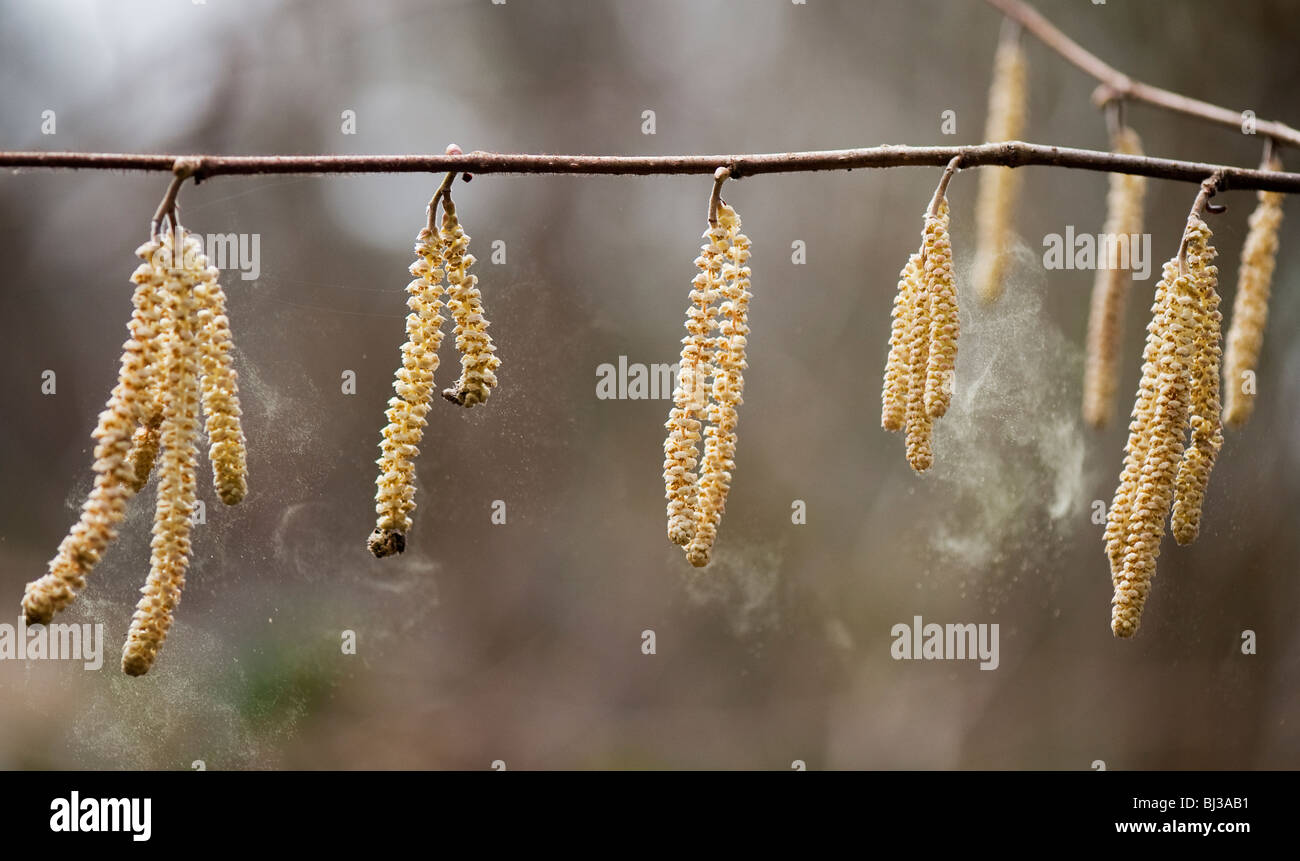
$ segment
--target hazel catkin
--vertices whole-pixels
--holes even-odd
[[[1120,344],[1131,277],[1132,254],[1131,238],[1142,232],[1146,177],[1112,172],[1109,181],[1106,218],[1103,231],[1116,257],[1107,261],[1099,260],[1092,293],[1086,341],[1086,353],[1083,389],[1083,418],[1091,426],[1099,429],[1109,424],[1114,413],[1119,372]],[[1130,127],[1120,127],[1112,137],[1111,148],[1116,154],[1143,155],[1140,138]]]
[[[195,315],[200,353],[201,393],[214,485],[222,502],[229,506],[240,503],[247,494],[247,474],[245,438],[242,429],[237,374],[233,366],[231,354],[233,340],[226,311],[226,297],[219,281],[219,270],[208,265],[205,257],[195,262],[194,296],[196,301]]]
[[[1223,419],[1229,426],[1239,427],[1245,424],[1253,411],[1256,395],[1253,375],[1257,370],[1267,319],[1272,280],[1278,247],[1278,236],[1282,219],[1283,192],[1259,191],[1256,207],[1249,219],[1249,230],[1243,247],[1224,364],[1225,401]],[[1277,171],[1282,169],[1281,159],[1273,158],[1264,165],[1265,169]]]
[[[1171,519],[1171,530],[1178,544],[1188,544],[1195,540],[1199,532],[1202,507],[1212,468],[1223,443],[1220,400],[1221,318],[1217,268],[1212,264],[1217,252],[1210,243],[1210,230],[1204,221],[1200,221],[1189,235],[1186,253],[1189,273],[1195,293],[1192,308],[1195,342],[1189,381],[1191,386],[1190,415],[1191,437],[1178,470]]]
[[[151,668],[169,632],[185,580],[191,546],[192,512],[195,504],[201,353],[196,291],[206,264],[197,239],[190,237],[179,240],[187,263],[169,271],[163,292],[167,310],[164,328],[164,360],[161,390],[163,406],[161,430],[162,453],[151,548],[151,570],[134,614],[123,651],[122,670],[129,675],[140,676]],[[175,236],[169,233],[163,244],[174,248]]]
[[[489,324],[485,316],[481,294],[477,287],[477,276],[470,274],[469,269],[477,260],[468,252],[469,238],[460,225],[454,205],[449,196],[444,199],[444,211],[440,239],[443,249],[443,266],[447,280],[447,306],[453,320],[456,349],[461,353],[462,374],[456,384],[442,393],[444,398],[462,406],[469,407],[484,403],[497,383],[495,372],[502,362],[494,354],[496,349],[487,331]]]
[[[748,265],[751,242],[740,230],[741,221],[733,208],[722,202],[717,215],[719,225],[726,233],[728,247],[720,275],[717,337],[715,341],[712,399],[708,407],[709,426],[705,431],[704,455],[700,470],[695,531],[686,550],[688,560],[695,568],[709,564],[718,527],[725,509],[735,463],[738,417],[737,408],[743,401],[745,358],[749,329],[748,325],[749,291],[751,271]]]
[[[1014,168],[989,166],[980,169],[979,186],[976,204],[976,248],[972,274],[976,294],[984,305],[994,302],[1002,295],[1010,245],[1013,239],[1012,220],[1019,191],[1020,175]],[[985,131],[985,142],[998,142],[1018,139],[1023,132],[1027,111],[1027,64],[1018,38],[1002,38],[996,52]]]
[[[377,523],[367,543],[373,555],[380,558],[404,551],[406,534],[412,526],[410,515],[415,508],[414,460],[418,453],[434,388],[434,374],[439,364],[437,352],[442,340],[443,261],[446,250],[443,234],[434,232],[425,227],[418,236],[415,248],[418,257],[409,269],[414,278],[407,286],[406,342],[401,346],[402,364],[397,371],[393,385],[397,395],[389,399],[386,415],[389,423],[383,428],[376,496]]]
[[[156,372],[153,364],[159,354],[158,346],[163,316],[163,278],[154,260],[161,244],[152,240],[135,251],[145,262],[131,277],[136,286],[132,298],[134,310],[128,325],[129,337],[123,346],[118,380],[91,436],[95,439],[94,484],[77,521],[60,544],[46,574],[27,584],[22,604],[28,624],[47,624],[57,612],[67,607],[85,585],[85,579],[114,539],[125,515],[127,503],[137,487],[138,468],[128,457],[133,436],[146,411],[151,378]]]

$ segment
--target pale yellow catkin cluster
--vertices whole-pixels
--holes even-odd
[[[981,168],[976,208],[976,245],[973,273],[976,294],[982,303],[992,303],[1002,296],[1010,246],[1013,240],[1012,221],[1019,191],[1020,175],[1014,168],[991,166]],[[998,142],[1019,139],[1024,129],[1027,113],[1027,64],[1018,39],[1002,39],[998,45],[990,90],[985,135],[986,142]]]
[[[1183,242],[1184,266],[1176,258],[1165,265],[1157,292],[1144,356],[1143,375],[1135,402],[1125,462],[1108,518],[1106,540],[1114,590],[1111,625],[1114,635],[1127,638],[1137,631],[1159,554],[1165,518],[1174,504],[1174,529],[1189,518],[1191,505],[1199,506],[1212,457],[1207,461],[1201,447],[1218,449],[1213,429],[1217,424],[1217,384],[1210,384],[1207,376],[1212,368],[1217,375],[1217,298],[1210,229],[1198,215],[1189,220]],[[1191,447],[1183,452],[1189,426],[1193,429]]]
[[[1224,365],[1225,406],[1224,421],[1235,428],[1244,425],[1253,412],[1256,394],[1255,380],[1248,376],[1256,373],[1267,319],[1270,293],[1278,246],[1278,238],[1282,217],[1283,193],[1260,191],[1258,195],[1258,203],[1249,220],[1249,231],[1243,248]],[[1282,169],[1281,160],[1274,158],[1265,165],[1266,169],[1277,171]]]
[[[163,330],[163,355],[160,390],[162,394],[161,457],[151,551],[151,570],[134,614],[122,654],[122,670],[135,677],[147,673],[154,663],[170,629],[185,581],[191,545],[192,514],[196,498],[196,479],[203,344],[208,339],[211,321],[200,320],[199,286],[210,276],[198,240],[188,236],[183,244],[183,265],[169,270],[163,290],[166,306]],[[163,250],[170,255],[173,248],[171,233],[165,238]]]
[[[1104,234],[1113,244],[1118,259],[1126,260],[1126,268],[1118,267],[1117,260],[1099,261],[1092,294],[1086,342],[1086,354],[1082,410],[1085,421],[1094,428],[1102,428],[1109,424],[1114,415],[1119,373],[1120,343],[1131,280],[1132,252],[1130,237],[1142,233],[1146,177],[1114,173],[1110,177]],[[1122,127],[1112,137],[1112,150],[1118,154],[1143,155],[1140,138],[1132,128]]]
[[[664,465],[669,539],[684,547],[688,561],[697,568],[708,565],[731,485],[737,442],[738,408],[742,402],[748,333],[751,241],[740,231],[741,221],[734,209],[725,203],[718,204],[717,225],[706,231],[701,254],[695,261],[699,271],[692,283],[680,372],[668,421]],[[704,449],[697,473],[698,445],[704,420],[709,424],[703,429]]]
[[[920,252],[911,256],[900,274],[891,327],[890,349],[886,364],[882,394],[882,428],[891,431],[905,430],[906,457],[913,470],[924,473],[933,463],[932,435],[933,421],[944,415],[951,403],[959,329],[959,314],[949,235],[949,211],[946,199],[941,198],[934,214],[926,213]]]
[[[417,259],[409,268],[414,278],[407,286],[409,312],[405,320],[407,339],[401,348],[402,362],[393,384],[397,395],[389,399],[386,415],[389,423],[383,428],[376,498],[377,524],[367,543],[372,554],[379,558],[405,551],[405,533],[411,528],[410,514],[415,508],[414,466],[434,389],[434,375],[439,365],[438,350],[442,342],[443,268],[446,246],[443,234],[431,232],[426,226],[419,234],[415,247]]]
[[[199,239],[176,228],[135,251],[144,261],[133,274],[135,311],[129,324],[130,338],[124,345],[119,379],[95,431],[95,484],[78,521],[61,544],[47,574],[27,585],[22,607],[29,623],[48,623],[55,613],[67,607],[85,584],[85,577],[115,537],[130,497],[144,487],[156,465],[159,472],[150,571],[123,650],[122,668],[129,675],[142,675],[151,668],[171,626],[189,562],[191,517],[195,505],[199,402],[207,409],[215,483],[221,499],[229,505],[241,501],[246,492],[245,456],[236,378],[230,359],[232,342],[217,269],[209,266]]]
[[[445,207],[440,240],[445,250],[445,271],[448,284],[447,305],[453,319],[456,348],[461,354],[462,373],[455,386],[444,391],[443,397],[462,406],[471,407],[485,402],[498,382],[494,372],[502,363],[494,354],[496,349],[487,331],[489,324],[485,316],[480,292],[477,288],[477,277],[467,272],[477,259],[467,251],[470,237],[465,234],[458,221],[454,206],[448,197]]]

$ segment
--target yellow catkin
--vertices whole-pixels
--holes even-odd
[[[1220,363],[1222,352],[1220,298],[1217,291],[1218,271],[1213,262],[1217,252],[1210,243],[1210,231],[1202,220],[1190,238],[1187,248],[1188,268],[1196,291],[1194,308],[1196,331],[1195,354],[1190,373],[1191,393],[1191,438],[1178,471],[1171,517],[1171,531],[1177,543],[1185,545],[1195,540],[1199,533],[1202,508],[1212,468],[1223,443],[1220,400]]]
[[[1002,295],[1009,248],[1012,241],[1012,220],[1019,189],[1020,175],[1014,168],[988,166],[981,168],[976,207],[976,250],[973,268],[976,294],[982,303],[995,302]],[[1019,139],[1023,131],[1027,112],[1027,65],[1018,39],[1002,39],[997,50],[990,90],[985,136],[987,143]]]
[[[444,249],[444,266],[448,285],[447,306],[453,320],[456,347],[461,354],[462,373],[455,386],[444,391],[443,397],[467,408],[484,403],[497,383],[495,371],[502,363],[494,354],[496,348],[487,332],[489,324],[485,316],[480,292],[477,288],[477,277],[467,272],[477,259],[467,252],[470,238],[465,234],[458,221],[454,207],[449,197],[445,200],[440,241]]]
[[[1173,281],[1160,323],[1160,343],[1157,359],[1157,391],[1148,432],[1147,453],[1140,471],[1129,517],[1122,571],[1114,587],[1111,627],[1117,637],[1130,637],[1137,631],[1155,570],[1186,431],[1190,398],[1188,375],[1194,352],[1195,326],[1195,285],[1190,274],[1180,274]]]
[[[82,508],[79,520],[63,540],[45,575],[27,584],[22,604],[28,623],[48,623],[57,612],[67,607],[85,585],[85,579],[115,537],[137,483],[137,466],[128,457],[134,433],[146,412],[151,373],[163,314],[162,281],[152,262],[159,245],[151,242],[138,248],[136,254],[147,262],[134,272],[133,314],[128,326],[130,337],[124,344],[118,380],[91,436],[95,439],[94,485]]]
[[[917,288],[916,282],[921,276],[921,254],[912,254],[900,273],[892,313],[891,333],[889,342],[890,348],[885,369],[882,393],[882,429],[893,432],[900,431],[905,427],[908,392],[911,375],[909,338],[911,333],[910,313]]]
[[[407,341],[401,346],[402,364],[393,383],[397,395],[389,400],[386,415],[389,423],[383,428],[376,498],[377,524],[368,541],[368,548],[378,558],[405,551],[405,535],[411,526],[410,514],[415,508],[414,465],[434,390],[433,378],[439,364],[437,353],[442,340],[443,276],[442,263],[445,251],[442,237],[425,227],[419,234],[415,247],[417,258],[409,270],[415,278],[407,285],[409,313],[406,318]]]
[[[668,432],[664,444],[664,476],[667,505],[667,531],[670,541],[684,547],[690,544],[695,535],[698,513],[699,483],[698,466],[702,424],[707,415],[710,380],[714,372],[714,331],[717,327],[717,309],[713,304],[718,298],[722,284],[722,274],[731,242],[729,231],[720,224],[708,229],[702,237],[706,240],[694,263],[699,271],[693,279],[685,325],[688,334],[682,339],[681,360],[677,386],[674,391],[674,405],[665,426]]]
[[[1278,236],[1282,218],[1283,193],[1260,191],[1258,195],[1258,203],[1249,220],[1249,231],[1243,248],[1224,365],[1225,405],[1223,419],[1229,426],[1240,427],[1248,420],[1254,408],[1255,396],[1254,379],[1247,385],[1247,374],[1256,373],[1268,312],[1269,299],[1278,246]],[[1282,170],[1281,160],[1273,159],[1265,166],[1271,170]]]
[[[688,561],[698,568],[708,564],[731,484],[737,441],[738,407],[742,402],[747,345],[751,271],[747,264],[750,257],[750,239],[740,232],[741,222],[734,209],[724,203],[719,206],[718,225],[726,231],[728,247],[719,285],[718,328],[714,358],[716,365],[713,376],[712,399],[708,409],[709,426],[705,432],[704,455],[700,473],[695,532],[686,550]]]
[[[927,412],[925,404],[926,373],[930,347],[930,289],[924,277],[918,277],[908,315],[910,332],[907,339],[909,355],[908,364],[909,381],[907,390],[905,447],[907,461],[916,472],[925,472],[932,464],[932,420]],[[923,253],[921,265],[927,264]]]
[[[1171,287],[1178,275],[1177,257],[1164,264],[1162,277],[1156,288],[1142,361],[1141,377],[1131,416],[1123,464],[1115,496],[1108,511],[1105,538],[1107,553],[1110,562],[1113,582],[1118,583],[1122,574],[1124,550],[1128,534],[1128,523],[1142,467],[1146,457],[1149,440],[1148,431],[1152,419],[1157,393],[1158,358],[1161,342],[1160,327]]]
[[[241,425],[241,411],[238,393],[238,375],[233,367],[231,353],[233,342],[226,310],[226,296],[219,282],[219,270],[209,266],[205,257],[195,261],[196,280],[194,291],[201,361],[201,391],[214,483],[220,499],[227,505],[235,505],[243,500],[247,492],[247,473],[245,440]]]
[[[937,215],[926,215],[923,241],[925,250],[924,274],[930,309],[929,343],[924,394],[924,405],[928,417],[932,419],[943,417],[951,402],[959,333],[959,313],[952,261],[952,251],[948,231],[949,213],[946,200],[941,200]]]
[[[151,570],[132,620],[122,656],[122,670],[133,677],[145,674],[152,667],[172,625],[174,611],[181,597],[191,547],[190,536],[195,499],[200,387],[200,350],[195,290],[206,266],[198,240],[187,236],[182,243],[184,263],[169,272],[164,288],[166,307],[162,391],[163,411],[161,430],[162,449],[152,542]],[[164,250],[172,250],[174,239],[170,233],[164,241]]]
[[[1116,259],[1106,260],[1100,258],[1093,288],[1088,327],[1083,396],[1083,418],[1091,426],[1099,429],[1109,424],[1114,415],[1120,363],[1120,344],[1131,277],[1132,262],[1130,237],[1141,233],[1143,228],[1143,207],[1146,185],[1146,177],[1114,173],[1110,175],[1107,199],[1107,216],[1103,230],[1116,254]],[[1140,138],[1131,128],[1122,127],[1112,136],[1111,149],[1119,154],[1143,155]],[[1125,262],[1124,269],[1117,264]]]

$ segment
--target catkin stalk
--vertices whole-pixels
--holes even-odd
[[[1249,220],[1249,230],[1243,248],[1224,365],[1225,406],[1223,419],[1229,426],[1238,427],[1243,426],[1253,412],[1256,394],[1254,375],[1257,370],[1267,317],[1272,278],[1275,266],[1284,195],[1279,192],[1262,192],[1258,193],[1258,203]],[[1281,159],[1274,158],[1264,165],[1265,170],[1282,170]]]
[[[1013,240],[1012,221],[1019,190],[1020,174],[1013,168],[988,166],[981,168],[976,207],[976,246],[973,275],[976,294],[982,303],[992,303],[1002,295],[1009,248]],[[1018,139],[1023,132],[1027,111],[1027,65],[1018,35],[1000,40],[995,59],[985,132],[985,142],[998,142]]]
[[[1086,343],[1087,350],[1083,388],[1083,415],[1086,422],[1095,429],[1109,425],[1114,413],[1119,371],[1120,344],[1131,277],[1132,253],[1130,238],[1142,232],[1146,177],[1115,173],[1110,175],[1104,236],[1108,238],[1116,252],[1116,260],[1099,260],[1092,295]],[[1118,154],[1143,155],[1140,138],[1131,128],[1121,127],[1112,137],[1112,150]],[[1120,260],[1126,261],[1122,269],[1118,264]]]
[[[128,324],[130,336],[123,346],[118,380],[91,436],[95,439],[94,485],[82,508],[80,518],[61,543],[44,576],[27,584],[22,604],[28,624],[48,624],[55,614],[70,605],[110,543],[116,538],[118,527],[125,515],[127,503],[137,487],[137,466],[129,457],[134,431],[145,416],[154,363],[158,354],[159,331],[163,314],[162,279],[153,259],[160,246],[154,241],[141,246],[135,253],[146,261],[131,277],[136,286],[133,296],[134,312]]]

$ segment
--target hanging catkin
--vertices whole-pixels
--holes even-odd
[[[1253,376],[1256,372],[1268,313],[1269,299],[1278,246],[1278,235],[1282,218],[1283,193],[1260,191],[1258,195],[1258,203],[1249,220],[1249,231],[1243,247],[1224,366],[1225,406],[1223,418],[1229,426],[1240,427],[1247,421],[1253,411],[1256,393]],[[1283,168],[1280,159],[1272,158],[1263,167],[1268,170],[1279,171]]]
[[[740,232],[741,221],[733,208],[723,203],[718,208],[718,223],[727,236],[726,262],[722,266],[718,292],[722,301],[718,308],[718,336],[715,341],[712,399],[708,409],[709,426],[705,432],[704,455],[700,471],[695,532],[686,550],[688,561],[699,568],[708,564],[731,484],[737,440],[737,407],[741,404],[744,386],[743,371],[747,366],[745,357],[749,330],[747,322],[751,270],[747,265],[750,255],[750,239]]]
[[[245,440],[241,425],[241,410],[238,393],[238,376],[233,367],[231,353],[233,341],[226,310],[226,296],[219,282],[219,270],[207,265],[197,270],[193,289],[195,302],[197,333],[200,352],[201,390],[214,484],[220,498],[226,505],[235,505],[243,500],[247,492],[247,475]]]
[[[728,230],[720,224],[709,228],[702,237],[706,240],[694,264],[700,270],[693,279],[685,325],[688,334],[683,338],[678,384],[674,391],[674,405],[665,426],[668,432],[664,445],[664,476],[667,505],[667,529],[670,541],[684,547],[690,544],[695,534],[698,517],[698,459],[702,425],[707,416],[710,380],[713,374],[714,350],[713,332],[717,327],[717,308],[713,305],[720,295],[723,268],[732,242]]]
[[[114,539],[136,485],[136,466],[128,458],[132,437],[145,412],[153,358],[157,353],[157,338],[162,316],[161,276],[152,262],[159,245],[150,241],[135,251],[146,263],[131,276],[136,286],[133,296],[134,312],[128,326],[130,337],[124,344],[118,380],[91,436],[95,439],[94,485],[83,506],[79,520],[63,540],[45,575],[27,584],[22,604],[28,624],[48,623],[55,614],[69,605],[85,584],[85,579]]]
[[[461,228],[451,196],[447,195],[444,200],[444,210],[440,240],[444,250],[444,268],[448,284],[447,306],[453,320],[456,348],[462,355],[462,373],[456,384],[442,393],[444,398],[468,408],[484,403],[498,382],[494,372],[502,363],[494,354],[496,348],[487,332],[489,324],[485,317],[480,291],[476,288],[478,278],[468,271],[477,259],[467,251],[470,239]]]
[[[1013,167],[981,167],[976,207],[976,247],[973,274],[976,294],[983,303],[992,303],[1002,295],[1009,247],[1013,241],[1012,222],[1020,181],[1018,172]],[[985,132],[986,142],[998,142],[1018,139],[1023,132],[1027,111],[1027,65],[1018,37],[1001,38],[996,53]]]
[[[949,179],[956,172],[959,159],[954,159],[946,170],[925,214],[920,250],[911,256],[900,274],[892,315],[890,345],[882,388],[882,427],[890,431],[905,430],[905,451],[909,465],[918,473],[927,470],[933,463],[932,434],[933,421],[945,414],[951,402],[959,326],[959,315],[948,228],[949,209],[945,194]]]
[[[1149,442],[1149,430],[1156,402],[1158,382],[1158,360],[1161,343],[1161,325],[1172,284],[1178,276],[1177,257],[1164,264],[1162,277],[1156,288],[1144,350],[1140,381],[1132,411],[1123,465],[1114,499],[1108,511],[1105,540],[1114,583],[1118,583],[1122,571],[1124,554],[1128,533],[1128,521]]]
[[[1139,473],[1127,526],[1127,535],[1121,572],[1114,586],[1111,627],[1117,637],[1130,637],[1137,631],[1156,565],[1179,462],[1182,454],[1190,399],[1187,368],[1194,345],[1195,322],[1194,307],[1196,287],[1190,274],[1179,274],[1171,284],[1159,324],[1160,342],[1157,354],[1156,397],[1148,430],[1147,453]]]
[[[924,404],[927,416],[932,419],[943,417],[951,402],[959,328],[959,316],[952,260],[952,251],[948,232],[949,212],[946,200],[941,200],[937,213],[933,215],[927,213],[923,237],[924,247],[924,276],[929,296],[930,318]]]
[[[1218,271],[1213,261],[1217,253],[1211,243],[1209,230],[1202,221],[1187,249],[1188,268],[1196,292],[1193,307],[1195,326],[1195,351],[1190,371],[1191,397],[1191,438],[1178,471],[1171,520],[1171,530],[1177,542],[1185,545],[1195,540],[1199,532],[1202,507],[1212,468],[1223,443],[1220,401],[1220,363],[1222,352],[1220,298],[1217,291]]]
[[[1132,263],[1130,237],[1141,234],[1143,226],[1143,203],[1146,185],[1146,177],[1116,173],[1110,174],[1104,235],[1111,243],[1117,258],[1107,261],[1099,260],[1091,299],[1083,391],[1083,417],[1094,429],[1108,425],[1114,413],[1119,371],[1119,347],[1131,278],[1130,269]],[[1140,138],[1130,127],[1120,127],[1112,137],[1111,146],[1116,154],[1143,155]],[[1120,260],[1125,261],[1124,269],[1117,264]]]
[[[910,350],[911,314],[921,270],[921,253],[911,255],[900,274],[893,306],[889,354],[887,359],[882,394],[882,428],[890,432],[900,431],[905,427],[908,393],[911,377],[911,354]]]
[[[198,239],[187,235],[181,242],[180,266],[169,269],[163,290],[166,308],[164,328],[164,357],[162,384],[161,460],[154,521],[150,573],[135,611],[123,651],[122,670],[131,676],[143,675],[152,667],[172,625],[174,611],[181,597],[191,547],[190,536],[195,499],[201,359],[198,286],[206,276],[207,262]],[[163,250],[175,251],[175,234],[167,234]]]
[[[411,527],[410,513],[415,509],[414,460],[418,453],[434,388],[434,374],[439,364],[437,352],[442,340],[443,261],[446,248],[442,235],[426,228],[420,230],[415,247],[418,259],[408,268],[414,279],[407,284],[409,312],[405,322],[407,341],[401,346],[402,364],[396,373],[393,385],[397,395],[389,399],[386,414],[389,423],[383,428],[376,497],[377,524],[368,541],[369,550],[378,558],[405,551],[405,535]]]

